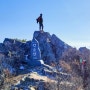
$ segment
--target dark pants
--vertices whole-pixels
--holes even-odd
[[[43,30],[43,24],[41,23],[39,23],[39,30]]]

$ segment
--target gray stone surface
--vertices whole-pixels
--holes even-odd
[[[43,60],[41,60],[41,51],[40,50],[38,41],[34,38],[36,37],[34,37],[31,42],[31,46],[29,47],[31,47],[30,54],[30,60],[27,62],[31,65],[29,66],[39,66],[43,64],[44,64]]]
[[[50,64],[52,62],[56,62],[61,59],[62,54],[66,48],[67,49],[69,47],[71,47],[65,43],[61,40],[55,35],[53,35],[55,34],[51,35],[47,32],[45,32],[35,31],[33,35],[33,36],[39,43],[40,52],[39,51],[38,54],[39,56],[39,53],[41,53],[41,54],[42,55],[37,57],[42,60],[45,60],[43,61],[47,64]],[[24,43],[14,39],[5,38],[4,42],[0,44],[0,51],[5,53],[5,55],[8,55],[9,52],[12,53],[14,52],[18,54],[16,55],[20,55],[22,58],[23,61],[25,57],[25,55],[28,55],[27,59],[30,59],[32,57],[32,53],[29,52],[32,51],[31,46],[32,48],[32,44],[31,41],[28,41]]]
[[[44,62],[48,64],[53,61],[54,62],[58,61],[59,60],[60,60],[61,55],[62,57],[62,53],[66,48],[70,47],[70,46],[66,44],[55,35],[53,35],[55,34],[51,35],[47,32],[43,32],[43,33],[39,31],[35,31],[33,37],[34,37],[38,40],[41,52],[42,60],[43,58]]]
[[[40,60],[41,58],[41,52],[39,48],[39,44],[37,40],[34,38],[33,39],[31,43],[31,50],[30,51],[31,59],[36,60]]]

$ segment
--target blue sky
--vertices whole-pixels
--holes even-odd
[[[23,39],[32,40],[33,34],[34,31],[38,30],[38,24],[36,23],[36,19],[39,15],[41,13],[43,14],[44,24],[44,31],[49,32],[51,35],[54,34],[60,38],[62,40],[68,44],[74,47],[86,46],[86,47],[90,48],[90,0],[0,0],[0,42],[3,42],[4,38],[14,38]]]

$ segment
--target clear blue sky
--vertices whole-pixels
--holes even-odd
[[[38,24],[36,23],[36,19],[39,15],[41,13],[43,14],[44,24],[44,31],[49,32],[51,35],[54,34],[60,38],[62,40],[68,44],[75,47],[86,46],[90,48],[90,0],[0,0],[0,42],[3,42],[4,38],[14,38],[31,40],[32,38],[33,32],[36,30],[38,30]]]

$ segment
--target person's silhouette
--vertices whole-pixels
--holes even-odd
[[[43,32],[43,21],[42,14],[40,14],[40,15],[36,20],[38,24],[39,22],[39,30],[41,31],[42,30]]]

